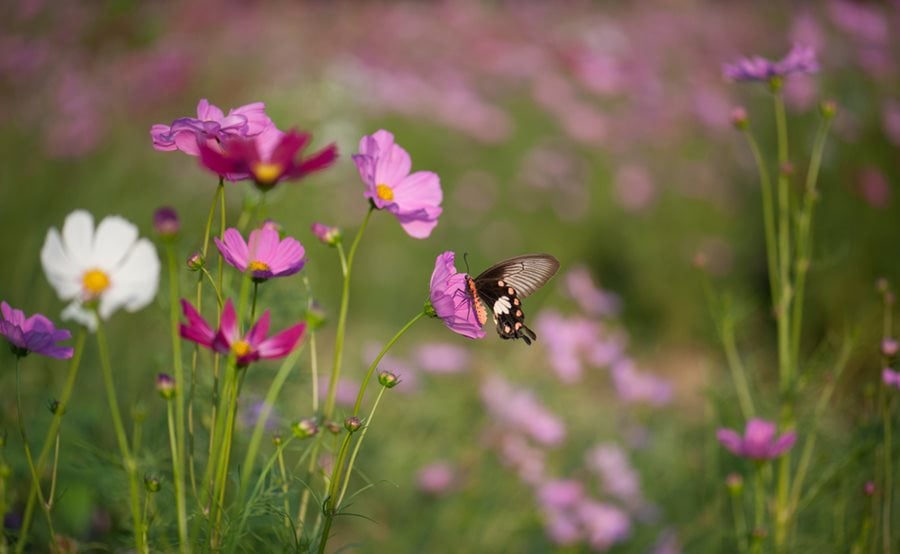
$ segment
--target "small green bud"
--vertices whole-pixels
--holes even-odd
[[[327,319],[325,312],[317,302],[313,301],[307,310],[305,319],[309,330],[314,331],[325,325]]]
[[[396,374],[392,372],[385,370],[381,370],[378,375],[378,380],[381,385],[389,389],[394,387],[401,382]]]
[[[738,129],[743,130],[747,128],[749,123],[749,119],[748,114],[745,108],[739,106],[732,109],[731,120],[733,126]]]
[[[144,482],[146,490],[150,493],[154,493],[158,492],[161,488],[161,482],[159,477],[149,474],[144,476]]]
[[[351,416],[344,420],[344,427],[348,432],[353,433],[357,431],[361,426],[361,422],[359,418],[355,416]]]
[[[189,256],[186,261],[187,268],[191,271],[197,271],[201,270],[205,266],[205,262],[200,252],[195,252]]]
[[[9,478],[11,474],[11,470],[10,466],[5,463],[0,462],[0,479],[5,479]]]
[[[833,100],[826,100],[821,102],[819,107],[821,115],[826,119],[830,120],[830,119],[834,118],[838,110],[838,104]]]
[[[280,433],[273,435],[272,440],[273,445],[277,447],[282,445],[283,443],[283,439]]]
[[[300,439],[305,439],[313,436],[317,434],[319,430],[318,426],[314,420],[310,418],[306,418],[292,424],[291,429],[294,436]]]
[[[176,393],[176,384],[174,379],[171,375],[164,373],[158,373],[156,380],[156,389],[162,398],[169,400],[175,397]]]
[[[736,473],[730,473],[726,478],[726,486],[728,490],[731,495],[736,496],[740,495],[743,489],[743,480],[742,476]]]

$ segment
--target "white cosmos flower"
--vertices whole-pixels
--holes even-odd
[[[118,216],[109,216],[103,219],[95,229],[92,215],[85,210],[77,210],[66,216],[61,235],[55,227],[49,230],[41,251],[41,261],[48,280],[62,300],[72,300],[62,313],[62,319],[77,321],[95,332],[97,325],[96,314],[84,303],[95,302],[100,316],[104,321],[120,307],[132,312],[142,308],[152,301],[158,289],[160,262],[155,248],[149,240],[139,237],[136,225]]]

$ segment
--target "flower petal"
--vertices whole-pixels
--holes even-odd
[[[214,238],[215,243],[226,262],[242,272],[246,271],[249,261],[249,256],[248,247],[238,230],[234,228],[228,228],[223,235],[224,240],[220,240],[218,237]]]
[[[92,256],[94,235],[94,227],[92,214],[84,210],[75,210],[67,216],[62,229],[62,236],[64,248],[73,264],[82,271],[91,267],[95,262]]]
[[[108,216],[103,219],[97,227],[94,237],[92,260],[98,267],[108,272],[113,272],[125,259],[138,237],[138,229],[134,224],[119,216]]]
[[[121,265],[110,273],[110,286],[101,296],[99,312],[101,317],[105,319],[121,306],[130,312],[134,312],[148,305],[156,295],[158,288],[160,268],[160,262],[155,248],[149,240],[143,238],[138,240]]]
[[[260,343],[258,348],[259,358],[268,359],[283,357],[292,351],[300,341],[304,333],[306,326],[303,322],[281,332],[271,337]]]
[[[721,428],[715,433],[718,440],[724,447],[737,456],[743,456],[744,454],[741,436],[734,430],[725,428]]]
[[[181,302],[183,311],[188,323],[179,325],[180,336],[185,339],[199,344],[211,349],[215,333],[205,320],[199,313],[194,306],[182,298]]]
[[[40,253],[41,262],[46,276],[50,284],[56,291],[60,299],[67,300],[74,298],[80,295],[82,288],[81,278],[84,268],[76,264],[70,257],[63,244],[61,237],[55,228],[51,228],[46,237]]]

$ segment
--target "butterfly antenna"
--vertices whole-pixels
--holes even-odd
[[[466,268],[466,274],[470,274],[470,271],[468,262],[467,258],[468,254],[467,252],[464,252],[463,259],[464,257],[464,261]]]

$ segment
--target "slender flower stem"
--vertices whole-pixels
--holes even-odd
[[[179,541],[180,552],[188,552],[188,540],[184,477],[181,470],[185,464],[185,409],[184,400],[185,380],[179,329],[179,305],[180,291],[175,249],[172,241],[166,241],[166,249],[169,274],[170,304],[170,323],[173,357],[173,361],[176,395],[168,401],[169,423],[173,473]],[[175,421],[172,421],[173,403],[174,407]]]
[[[136,463],[129,449],[128,442],[122,421],[115,390],[106,337],[102,321],[95,311],[98,323],[96,332],[104,383],[114,429],[122,458],[124,468],[128,477],[131,509],[133,522],[136,549],[139,554],[148,552],[142,531],[143,523],[140,508],[140,501]]]
[[[31,476],[33,482],[38,484],[37,489],[37,496],[40,501],[42,510],[46,518],[50,535],[51,550],[56,551],[55,533],[50,510],[50,503],[44,498],[42,490],[40,486],[40,479],[35,466],[26,433],[21,403],[20,386],[20,357],[16,356],[15,370],[16,376],[16,407],[18,428],[26,456],[27,461]]]
[[[355,445],[346,470],[343,484],[337,501],[336,506],[341,506],[352,475],[352,470],[362,443],[372,422],[379,403],[387,387],[382,386],[374,402],[368,417],[365,420],[365,425],[361,431],[360,436]]]
[[[297,347],[282,363],[265,396],[262,408],[257,418],[241,469],[240,499],[244,499],[252,477],[254,464],[261,444],[267,422],[282,388],[294,367],[302,351],[302,347]]]
[[[763,537],[764,537],[765,513],[765,489],[763,479],[763,467],[758,463],[754,470],[754,507],[754,529],[752,541],[751,541],[753,553],[761,552]]]
[[[86,339],[87,332],[83,327],[75,339],[74,354],[70,361],[66,378],[56,411],[52,419],[35,466],[36,472],[40,474],[46,462],[59,431],[64,413],[67,409],[78,373]],[[39,482],[33,481],[31,484],[18,540],[15,546],[15,553],[20,554],[24,551],[27,542],[35,505],[38,499]]]
[[[284,461],[283,453],[283,449],[277,449],[276,453],[282,480],[282,490],[284,514],[283,519],[285,527],[290,528],[291,524],[290,509],[290,504],[288,496],[290,482]]]
[[[747,526],[746,516],[741,494],[729,494],[732,501],[732,508],[735,530],[737,541],[738,551],[743,554],[748,551],[747,541],[749,536]]]
[[[325,519],[320,538],[318,550],[318,554],[324,554],[325,549],[333,521],[337,508],[337,496],[342,476],[342,470],[352,437],[352,433],[348,431],[345,436],[335,459],[330,482],[328,488],[328,495],[323,506],[323,510]]]
[[[761,200],[763,211],[764,229],[767,259],[767,264],[771,298],[774,303],[778,297],[779,285],[779,276],[777,268],[778,253],[774,212],[775,207],[773,200],[772,186],[768,171],[757,142],[753,134],[748,129],[744,133],[756,164],[760,180]]]
[[[361,385],[354,405],[353,414],[354,416],[358,415],[367,386],[373,374],[382,358],[407,330],[413,326],[418,321],[426,315],[424,311],[419,313],[403,326],[385,345],[373,361],[368,369]]]
[[[343,278],[343,283],[341,303],[336,333],[332,372],[330,378],[328,394],[323,413],[325,420],[330,419],[334,408],[338,380],[340,376],[347,317],[349,305],[350,282],[352,267],[356,252],[371,215],[375,208],[371,205],[352,243],[348,256],[344,257],[342,248],[339,243],[338,248],[341,259]]]

